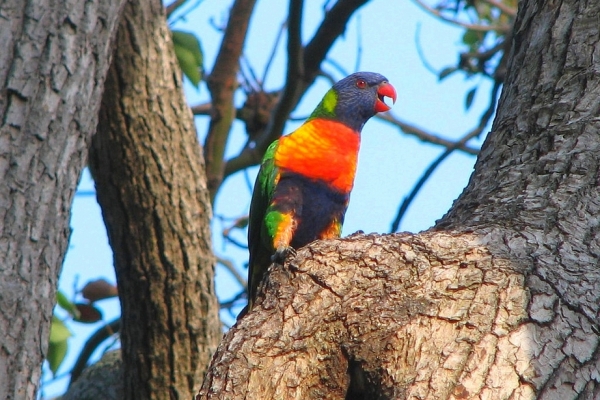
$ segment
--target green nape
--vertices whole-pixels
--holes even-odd
[[[332,88],[327,92],[322,100],[307,120],[308,121],[317,118],[326,117],[331,118],[335,118],[335,109],[337,105],[338,100],[338,96],[335,90]]]

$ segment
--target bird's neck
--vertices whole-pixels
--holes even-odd
[[[311,179],[322,181],[341,193],[349,193],[353,186],[360,143],[360,133],[339,122],[319,118],[308,121],[290,135],[281,138],[275,155],[275,164],[281,169],[300,174]]]

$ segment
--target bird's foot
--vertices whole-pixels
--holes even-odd
[[[293,258],[296,254],[296,250],[293,247],[289,246],[282,246],[277,248],[271,259],[273,263],[283,264],[288,256],[292,256]]]

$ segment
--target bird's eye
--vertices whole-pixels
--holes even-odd
[[[366,88],[367,86],[367,84],[365,80],[363,79],[358,79],[356,82],[356,84],[357,88],[362,89]]]

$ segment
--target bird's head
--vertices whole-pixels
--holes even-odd
[[[396,100],[396,90],[383,75],[371,72],[357,72],[337,82],[326,94],[309,119],[321,118],[334,119],[360,132],[366,121],[377,113],[388,111],[391,107],[385,103],[385,97],[389,97],[394,104]]]

